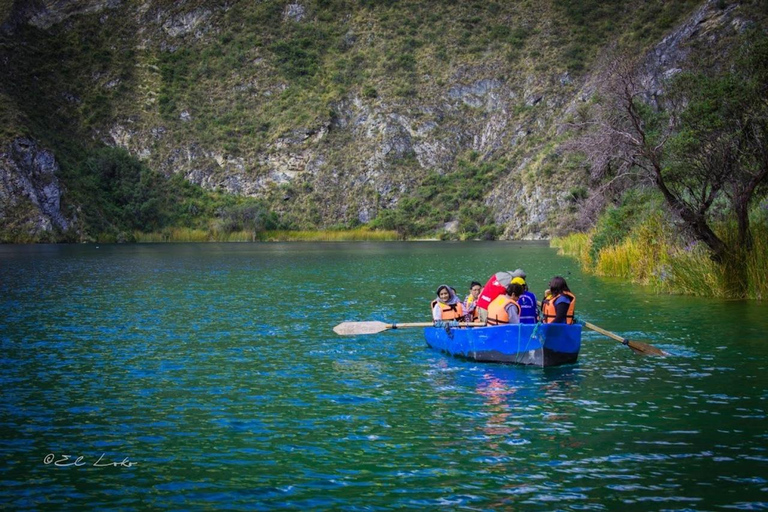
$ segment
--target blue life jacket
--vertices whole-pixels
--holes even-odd
[[[519,297],[518,302],[521,310],[520,317],[520,323],[527,324],[532,324],[537,323],[537,307],[535,295],[531,291],[526,291]]]

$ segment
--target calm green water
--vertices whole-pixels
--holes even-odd
[[[632,286],[581,275],[576,264],[540,243],[495,243],[261,244],[92,246],[0,246],[0,458],[0,509],[63,509],[394,510],[446,508],[450,510],[764,510],[768,508],[768,314],[767,304],[656,296]],[[533,291],[540,295],[551,275],[564,274],[579,299],[578,316],[610,330],[654,344],[673,354],[666,359],[637,356],[617,342],[586,331],[578,365],[552,370],[471,363],[428,350],[418,328],[357,337],[336,337],[331,327],[345,320],[429,321],[428,305],[439,283],[453,284],[463,296],[472,278],[484,282],[494,271],[524,267]]]

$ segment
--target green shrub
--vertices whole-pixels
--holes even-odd
[[[595,262],[600,251],[605,247],[620,244],[638,223],[642,223],[647,216],[659,208],[659,199],[650,192],[630,190],[622,198],[621,203],[617,206],[610,207],[602,214],[595,227],[592,237],[591,257]]]
[[[259,232],[269,230],[274,230],[280,227],[277,215],[273,212],[267,210],[261,202],[253,200],[247,200],[245,203],[238,204],[221,207],[217,213],[219,221],[219,230],[228,233],[242,231]]]
[[[287,79],[299,79],[312,77],[319,71],[319,55],[315,45],[315,41],[307,37],[300,37],[294,39],[282,41],[278,41],[270,45],[269,49],[275,56],[277,66]]]
[[[483,204],[484,193],[506,167],[504,162],[491,163],[479,161],[479,154],[470,151],[467,160],[460,160],[455,171],[441,175],[434,171],[430,171],[423,180],[411,193],[409,197],[402,198],[395,209],[381,211],[373,224],[378,228],[395,230],[406,236],[413,236],[439,233],[446,222],[459,221],[459,231],[464,238],[495,239],[499,233],[494,221],[491,210]]]
[[[258,200],[212,193],[186,181],[182,175],[165,176],[148,168],[121,148],[106,147],[90,151],[75,167],[62,166],[62,177],[71,196],[65,199],[81,205],[80,220],[85,231],[99,240],[130,241],[135,239],[135,232],[155,232],[179,227],[196,228],[207,225],[210,219],[216,218],[223,227],[223,233],[244,230],[259,231],[280,228],[275,212],[270,211]]]
[[[371,99],[378,97],[378,94],[377,89],[370,85],[365,85],[362,92],[363,97]]]
[[[587,198],[588,196],[588,191],[585,187],[581,186],[577,187],[571,189],[567,197],[567,201],[574,204]]]

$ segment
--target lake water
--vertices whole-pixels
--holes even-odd
[[[0,458],[0,507],[7,510],[116,509],[340,510],[367,511],[447,508],[451,510],[768,510],[768,306],[764,303],[658,296],[632,285],[583,275],[577,264],[541,243],[416,243],[349,243],[0,246]],[[539,296],[552,275],[563,274],[578,298],[577,316],[613,332],[656,345],[672,354],[665,358],[641,357],[613,340],[586,330],[578,364],[552,369],[481,364],[455,359],[427,348],[420,329],[405,329],[355,337],[336,337],[332,326],[348,320],[429,321],[429,302],[439,284],[453,284],[463,297],[472,279],[485,282],[492,272],[525,268],[531,289]]]

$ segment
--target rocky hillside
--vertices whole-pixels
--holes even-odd
[[[647,53],[647,79],[662,87],[664,78],[696,63],[697,47],[718,48],[749,25],[764,24],[765,2],[646,1],[641,3],[576,1],[265,0],[258,2],[234,0],[4,0],[0,4],[0,223],[5,240],[86,239],[116,223],[91,195],[88,158],[103,145],[123,148],[147,167],[166,176],[180,176],[210,192],[258,198],[286,226],[309,228],[363,225],[394,211],[421,221],[421,230],[476,233],[481,226],[495,225],[504,238],[544,238],[569,227],[560,213],[574,209],[575,200],[589,193],[588,174],[578,160],[561,152],[565,124],[589,101],[604,53],[621,47]]]

